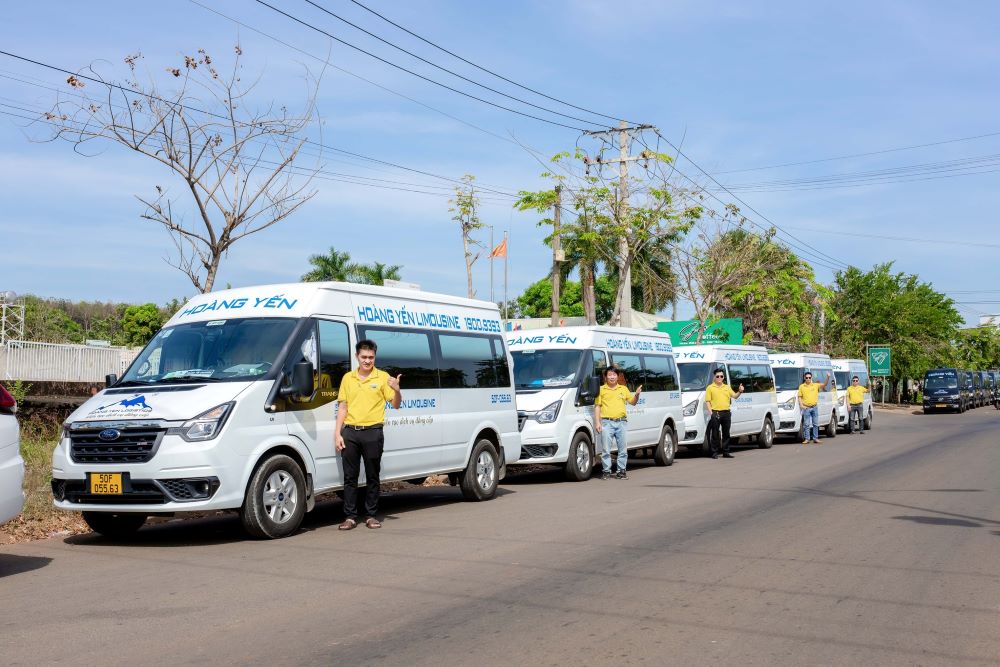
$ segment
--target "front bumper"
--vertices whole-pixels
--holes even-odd
[[[509,465],[560,464],[567,462],[568,452],[568,442],[561,447],[558,442],[554,424],[541,424],[531,419],[522,420],[520,443],[517,459],[509,463]]]
[[[799,433],[801,429],[801,412],[797,407],[790,410],[779,408],[778,415],[778,423],[776,427],[776,433]]]
[[[959,410],[962,404],[961,397],[925,397],[923,401],[923,408],[929,410]]]

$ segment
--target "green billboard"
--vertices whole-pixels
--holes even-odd
[[[676,321],[662,321],[657,323],[657,330],[670,335],[673,346],[681,346],[703,344],[742,344],[743,340],[742,318],[725,318],[710,322],[704,328],[700,343],[698,341],[698,334],[703,324],[698,320]]]
[[[874,377],[879,376],[891,376],[891,349],[887,346],[877,347],[873,346],[868,348],[868,352],[869,374]]]

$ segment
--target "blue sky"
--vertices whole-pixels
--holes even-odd
[[[698,164],[728,186],[759,185],[735,192],[762,215],[838,261],[866,268],[889,259],[963,302],[1000,300],[1000,294],[970,292],[991,289],[999,242],[994,201],[1000,173],[936,172],[937,178],[833,188],[771,183],[984,157],[977,171],[988,172],[1000,147],[1000,135],[878,155],[753,171],[734,170],[835,157],[1000,132],[998,79],[1000,6],[990,2],[641,2],[637,0],[463,3],[450,0],[398,2],[371,0],[368,4],[409,29],[528,86],[596,111],[654,124]],[[161,183],[186,205],[179,185],[147,160],[112,147],[95,157],[79,157],[67,143],[38,143],[45,132],[0,114],[0,289],[75,299],[162,303],[193,292],[187,278],[162,260],[173,251],[167,232],[138,217],[143,208],[135,198]],[[518,142],[547,155],[575,146],[594,147],[577,132],[519,117],[449,93],[340,46],[252,1],[200,0],[203,4],[351,72],[494,133],[480,131],[330,67],[324,73],[317,100],[322,126],[311,131],[322,143],[454,179],[466,173],[506,191],[541,188],[540,165]],[[44,3],[7,6],[0,31],[1,49],[73,70],[95,63],[106,72],[124,76],[123,56],[139,51],[155,76],[202,47],[224,62],[239,41],[248,73],[262,76],[255,93],[262,103],[275,99],[296,109],[304,101],[304,68],[319,73],[318,61],[185,0],[155,3]],[[442,188],[441,197],[319,180],[317,196],[293,217],[235,246],[222,265],[218,286],[294,281],[308,269],[307,256],[335,245],[359,260],[401,264],[403,277],[433,291],[464,293],[461,239]],[[534,215],[517,213],[504,201],[486,201],[481,216],[500,236],[510,231],[510,296],[547,274],[550,255]],[[39,85],[65,89],[64,76],[0,55],[0,104],[47,109],[55,94]],[[503,85],[396,30],[346,0],[317,0],[320,5],[422,55],[491,85]],[[271,3],[334,34],[442,81],[471,88],[377,43],[299,0],[275,0]],[[329,152],[322,158],[323,169],[441,188],[446,182]],[[475,266],[478,295],[489,299],[489,265],[483,259]],[[971,322],[1000,305],[962,303],[962,313]],[[931,238],[938,243],[909,243],[856,235]],[[833,279],[828,267],[815,267],[821,281]],[[696,177],[698,169],[682,160],[680,170]],[[502,267],[497,265],[496,298],[500,299]]]

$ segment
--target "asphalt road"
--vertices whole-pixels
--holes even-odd
[[[117,544],[89,535],[0,548],[0,662],[7,666],[48,664],[127,665],[247,664],[308,665],[949,665],[1000,664],[1000,411],[983,408],[960,416],[877,412],[875,430],[863,437],[842,435],[818,445],[778,444],[771,450],[740,450],[734,459],[680,458],[670,469],[636,461],[628,481],[561,482],[559,473],[535,472],[508,477],[498,498],[483,504],[463,503],[456,488],[421,488],[389,495],[384,529],[338,532],[340,502],[321,502],[299,535],[273,542],[244,541],[235,518],[216,518],[148,526],[132,544]]]

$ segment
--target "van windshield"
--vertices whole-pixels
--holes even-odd
[[[849,385],[849,371],[835,371],[835,375],[836,387],[839,390],[845,390]]]
[[[581,367],[583,351],[579,350],[547,349],[549,350],[534,350],[512,351],[516,389],[560,387],[574,386],[578,380],[578,374]]]
[[[678,364],[681,389],[682,392],[696,391],[705,390],[711,382],[712,370],[713,363],[688,363]]]
[[[181,324],[159,331],[144,349],[119,383],[139,385],[191,381],[245,381],[267,374],[297,323],[293,318],[252,318],[223,320]]]
[[[928,371],[925,376],[925,380],[924,389],[958,389],[958,384],[957,375],[953,372],[943,371]]]
[[[799,386],[802,382],[803,368],[773,367],[775,382],[775,386],[777,391],[797,390]]]

